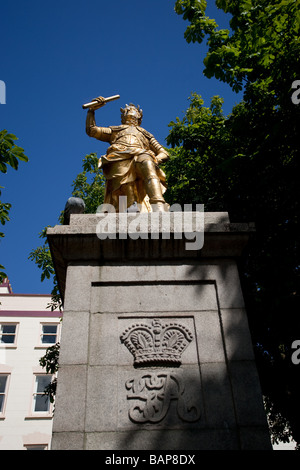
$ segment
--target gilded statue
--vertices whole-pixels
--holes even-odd
[[[141,127],[143,110],[131,103],[120,109],[121,113],[121,125],[105,127],[97,126],[95,120],[95,110],[105,105],[106,102],[119,97],[119,96],[108,98],[99,97],[82,107],[88,107],[86,122],[86,131],[89,136],[110,144],[105,155],[99,159],[99,166],[102,170],[106,180],[104,204],[112,204],[117,212],[120,212],[119,196],[127,196],[127,210],[134,206],[138,207],[140,212],[163,211],[169,210],[163,195],[166,190],[166,177],[159,165],[169,159],[169,154],[158,142],[151,133]]]

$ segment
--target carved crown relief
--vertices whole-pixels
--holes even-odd
[[[134,366],[152,367],[161,366],[160,371],[150,371],[139,377],[135,377],[126,381],[127,397],[132,403],[128,411],[128,416],[131,422],[139,424],[144,423],[161,423],[170,411],[172,401],[178,402],[174,412],[180,420],[188,423],[197,422],[200,418],[200,408],[186,397],[184,380],[174,372],[167,371],[164,367],[180,367],[182,360],[182,354],[193,339],[193,335],[187,327],[175,321],[169,320],[164,321],[158,317],[147,322],[134,323],[126,329],[120,337],[121,342],[126,346],[134,358]]]
[[[181,363],[181,355],[193,339],[193,335],[185,326],[175,322],[167,322],[163,323],[158,317],[151,324],[143,323],[137,323],[126,329],[120,338],[124,344],[132,354],[134,358],[134,366],[141,366],[160,365],[167,366],[179,366]]]

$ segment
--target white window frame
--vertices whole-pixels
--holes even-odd
[[[42,376],[45,377],[49,377],[50,381],[54,380],[54,375],[52,375],[40,372],[36,372],[38,373],[34,373],[33,388],[33,390],[31,404],[29,417],[32,418],[52,418],[53,409],[53,405],[50,401],[50,399],[48,396],[49,404],[48,410],[42,411],[36,411],[35,408],[36,401],[35,397],[38,395],[43,395],[43,392],[37,392],[38,381],[38,377]],[[46,395],[45,398],[46,400]]]
[[[6,381],[5,388],[4,392],[0,392],[1,395],[4,395],[2,410],[0,410],[0,419],[1,419],[5,418],[6,402],[7,404],[8,391],[10,379],[10,373],[4,372],[0,372],[0,376],[6,376]]]
[[[11,343],[0,342],[0,347],[3,348],[16,348],[17,346],[17,341],[19,325],[19,322],[10,322],[2,321],[4,322],[0,322],[0,337],[12,335],[12,333],[2,333],[2,327],[5,326],[15,326],[14,341],[15,342]]]
[[[39,343],[38,347],[41,348],[47,348],[51,346],[54,346],[59,340],[59,333],[60,324],[57,322],[41,322],[40,325]],[[44,336],[51,336],[55,335],[53,333],[45,334],[43,331],[43,327],[46,326],[56,326],[56,332],[55,337],[56,335],[56,340],[53,344],[53,342],[42,342],[43,335]]]

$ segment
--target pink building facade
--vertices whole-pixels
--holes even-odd
[[[51,295],[14,294],[8,279],[5,279],[0,286],[0,450],[49,450],[51,446],[52,424],[53,407],[48,397],[43,393],[45,388],[53,378],[40,366],[39,361],[49,347],[59,342],[62,312],[52,311],[47,307],[51,299]]]

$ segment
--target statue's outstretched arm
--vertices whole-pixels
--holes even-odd
[[[99,127],[96,125],[95,118],[95,112],[93,109],[89,109],[87,113],[86,122],[86,133],[91,137],[95,137],[96,139],[104,141],[109,142],[112,131],[110,128],[104,127]]]

